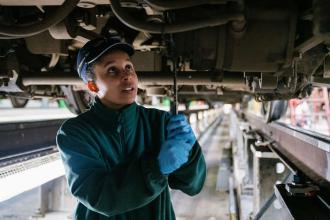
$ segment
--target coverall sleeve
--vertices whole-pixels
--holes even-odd
[[[174,172],[169,175],[168,179],[168,183],[171,188],[180,190],[185,193],[191,196],[198,194],[201,190],[204,184],[206,176],[206,166],[204,157],[200,146],[197,140],[190,153],[189,159],[184,165]]]
[[[71,193],[83,204],[90,210],[100,213],[109,217],[123,213],[143,206],[149,203],[159,195],[167,186],[167,178],[161,174],[157,161],[152,153],[145,152],[141,157],[128,163],[117,166],[112,169],[108,169],[95,145],[95,141],[92,139],[90,134],[77,123],[64,123],[58,132],[56,140],[65,169],[65,171]]]

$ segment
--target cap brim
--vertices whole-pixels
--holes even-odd
[[[125,52],[130,56],[132,56],[134,53],[135,52],[133,47],[128,44],[127,44],[123,42],[119,42],[117,43],[116,43],[106,47],[100,47],[99,51],[97,48],[94,52],[93,52],[87,57],[86,61],[88,64],[92,64],[93,63],[108,51],[110,50],[114,50],[116,49],[121,50]]]

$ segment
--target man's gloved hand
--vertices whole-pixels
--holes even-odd
[[[171,139],[167,140],[162,144],[160,152],[158,158],[160,169],[160,171],[164,174],[169,174],[176,170],[188,161],[189,152],[191,148],[189,144],[181,140],[175,139]]]
[[[191,146],[189,150],[190,152],[190,150],[196,141],[196,138],[191,127],[186,118],[183,114],[181,114],[177,115],[171,116],[167,126],[167,133],[168,131],[167,139],[176,139],[181,140],[187,143]]]

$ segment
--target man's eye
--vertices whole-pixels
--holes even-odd
[[[125,67],[126,71],[132,71],[133,70],[133,66],[131,65],[126,65]]]
[[[111,74],[116,74],[116,69],[112,67],[110,67],[107,72]]]

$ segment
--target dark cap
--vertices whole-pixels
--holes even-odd
[[[90,41],[85,44],[79,51],[77,57],[77,61],[76,65],[77,71],[80,77],[80,79],[81,77],[86,84],[88,80],[87,76],[87,72],[88,72],[90,67],[103,55],[107,52],[107,51],[116,49],[121,50],[125,52],[131,57],[134,53],[134,48],[130,45],[126,43],[121,41],[117,38],[98,38]]]

